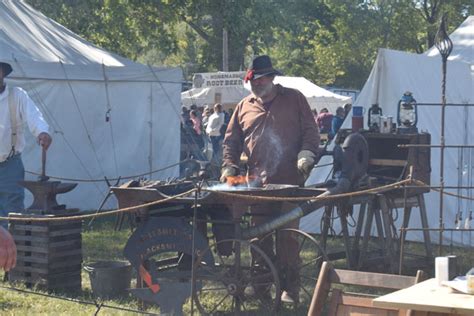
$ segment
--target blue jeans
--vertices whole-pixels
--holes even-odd
[[[24,167],[19,153],[6,161],[0,163],[0,216],[7,217],[9,212],[14,212],[21,213],[24,209],[24,188],[17,182],[24,180]],[[0,225],[7,228],[9,221],[1,220]]]

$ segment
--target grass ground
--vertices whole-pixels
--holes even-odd
[[[6,289],[11,286],[8,282],[0,282],[0,315],[94,315],[98,308],[94,305],[80,304],[59,299]],[[84,223],[83,240],[83,263],[102,260],[124,259],[122,252],[127,240],[132,233],[128,228],[117,232],[113,230],[114,218],[102,218],[94,221],[90,227],[88,222]],[[460,273],[467,271],[474,263],[474,253],[472,249],[458,248],[449,245],[444,249],[443,254],[452,253],[458,255],[460,267]],[[94,300],[88,275],[86,271],[82,271],[82,291],[74,295],[64,296],[92,303]],[[130,295],[126,295],[120,299],[105,301],[101,302],[107,305],[128,309],[138,310],[141,306],[137,300]],[[306,315],[309,302],[305,301],[296,310],[291,306],[285,306],[278,314],[285,316]],[[137,315],[135,312],[119,310],[103,306],[100,310],[99,315]],[[343,249],[341,238],[331,238],[328,242],[328,249]],[[407,252],[422,253],[422,245],[415,243],[407,243]],[[25,289],[20,283],[14,286],[20,290],[33,291],[44,295],[48,294],[35,289]],[[159,308],[148,306],[146,312],[159,314]],[[422,267],[429,275],[433,277],[432,265]],[[339,268],[345,268],[345,260],[339,260],[334,264]],[[184,308],[185,314],[190,315],[190,305],[188,302]],[[408,268],[403,273],[414,275],[415,269]],[[254,315],[263,315],[258,312]],[[3,279],[1,273],[0,278]]]

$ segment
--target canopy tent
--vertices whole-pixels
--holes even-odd
[[[213,73],[196,73],[193,77],[193,88],[181,93],[181,104],[188,107],[194,104],[200,107],[207,105],[212,105],[216,103],[221,103],[225,109],[234,107],[241,100],[248,95],[248,91],[244,88],[242,79],[245,75],[245,72],[217,72]]]
[[[58,196],[58,202],[67,204],[68,208],[94,209],[98,207],[108,187],[103,181],[96,182],[92,180],[142,174],[171,165],[179,161],[179,111],[182,76],[181,70],[154,68],[140,64],[108,52],[93,45],[34,9],[22,1],[0,1],[0,60],[11,64],[14,71],[7,79],[7,84],[24,88],[42,111],[50,126],[53,142],[48,152],[46,175],[70,179],[84,179],[73,192]],[[40,149],[33,138],[27,136],[27,146],[23,154],[25,170],[40,173]],[[163,178],[177,176],[178,168],[173,167],[146,177]],[[35,175],[30,175],[30,179],[36,179]]]
[[[225,107],[234,106],[241,100],[249,94],[250,88],[250,83],[244,84],[242,79],[245,75],[245,72],[220,72],[216,73],[204,73],[196,74],[193,79],[193,89],[181,93],[182,105],[189,106],[194,103],[198,106],[203,106],[207,104],[221,103]],[[305,95],[311,108],[319,111],[325,107],[331,112],[335,113],[337,107],[351,102],[351,97],[343,96],[333,93],[318,86],[303,77],[298,77],[276,76],[274,82],[286,87],[297,89]]]
[[[335,114],[338,107],[342,107],[347,103],[352,103],[351,97],[339,95],[327,90],[320,87],[303,77],[299,77],[277,76],[274,82],[280,84],[285,87],[296,89],[303,93],[307,99],[309,104],[312,109],[316,109],[319,113],[323,108],[327,108],[331,113]]]
[[[366,125],[368,110],[372,103],[377,103],[382,107],[384,115],[397,116],[397,106],[398,102],[405,91],[411,91],[416,100],[421,103],[441,103],[441,58],[407,53],[393,50],[380,49],[376,60],[369,77],[354,105],[366,108],[364,120]],[[449,61],[447,69],[447,81],[446,90],[448,103],[474,103],[474,92],[469,65],[463,62]],[[460,144],[464,141],[473,139],[474,131],[468,127],[467,121],[474,121],[474,110],[462,107],[450,107],[446,112],[446,144]],[[427,131],[431,134],[431,144],[440,144],[440,120],[441,112],[440,107],[426,106],[419,106],[418,111],[418,130]],[[454,186],[458,185],[458,149],[445,149],[445,186]],[[439,201],[439,193],[431,192],[425,196],[430,227],[438,227]],[[445,203],[444,220],[447,227],[453,227],[458,206],[455,198],[445,196]],[[434,147],[431,152],[431,181],[434,186],[439,184],[440,151]],[[316,212],[301,220],[301,228],[308,231],[314,231],[319,228],[321,212]],[[318,182],[328,175],[328,170],[315,169],[308,183],[314,183]],[[410,227],[421,227],[418,217],[412,216]],[[408,238],[421,240],[421,233],[409,233]],[[343,127],[350,128],[351,116],[344,123]],[[456,241],[460,242],[462,237],[456,234]],[[465,237],[464,242],[469,242]],[[432,234],[436,239],[437,235]]]

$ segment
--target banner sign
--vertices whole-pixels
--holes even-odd
[[[246,73],[241,71],[239,72],[227,72],[205,73],[196,73],[193,77],[193,88],[223,87],[236,86],[243,86],[243,79]]]

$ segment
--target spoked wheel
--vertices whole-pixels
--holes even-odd
[[[283,234],[291,234],[298,242],[298,253],[300,260],[299,262],[293,271],[299,274],[299,304],[308,304],[311,300],[314,289],[320,270],[323,261],[328,261],[328,257],[315,238],[308,234],[298,229],[286,228],[288,229],[280,229],[267,235],[258,242],[263,243],[268,238],[273,238],[273,247],[275,248],[276,244],[275,240]],[[275,264],[280,275],[284,275],[286,273],[283,269],[281,262],[280,263],[278,254]],[[277,253],[276,249],[273,253]]]
[[[193,296],[197,307],[202,315],[220,315],[224,314],[239,315],[274,315],[280,303],[281,291],[277,270],[267,255],[257,246],[246,241],[233,239],[220,241],[206,250],[212,253],[215,259],[215,265],[208,265],[198,260],[195,274],[196,284]],[[220,243],[231,243],[234,251],[230,256],[223,256],[218,253],[217,249]],[[252,253],[260,259],[258,265],[252,264]]]

